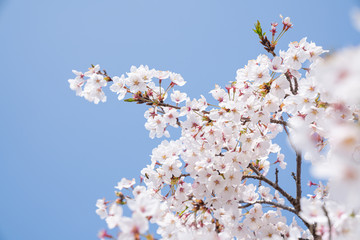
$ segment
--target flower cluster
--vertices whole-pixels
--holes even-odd
[[[356,188],[360,182],[360,127],[359,123],[360,59],[360,48],[345,50],[324,60],[320,55],[327,52],[305,38],[289,44],[289,48],[276,54],[274,50],[281,36],[293,26],[288,17],[282,19],[283,29],[275,39],[277,23],[271,23],[272,41],[267,40],[259,22],[255,26],[255,31],[259,36],[261,43],[272,58],[262,54],[237,71],[236,79],[223,88],[217,85],[210,92],[213,99],[209,100],[202,96],[197,99],[190,99],[187,94],[174,89],[175,86],[182,86],[186,83],[181,75],[167,71],[159,71],[146,66],[132,67],[126,75],[111,77],[96,64],[85,73],[74,71],[76,78],[69,80],[70,86],[77,94],[94,103],[107,100],[102,88],[111,83],[110,90],[118,94],[118,99],[122,101],[128,93],[132,96],[124,101],[150,105],[144,115],[146,119],[145,127],[149,132],[150,138],[170,137],[168,127],[181,128],[181,137],[176,140],[163,140],[159,146],[152,151],[150,162],[141,172],[141,184],[136,186],[134,180],[123,179],[116,187],[116,201],[108,202],[103,199],[97,201],[97,214],[107,222],[109,229],[118,228],[117,239],[153,239],[153,235],[149,233],[149,222],[158,225],[157,234],[164,239],[330,239],[334,236],[344,239],[352,239],[360,234],[356,227],[360,224],[359,206],[359,194]],[[296,171],[288,178],[295,181],[296,195],[291,195],[282,188],[278,180],[279,169],[286,169],[288,160],[281,152],[281,148],[276,142],[276,136],[284,130],[296,155]],[[314,195],[302,196],[301,170],[303,157],[312,162],[315,176],[329,178],[329,185],[310,182],[310,186],[317,186]],[[291,212],[295,217],[290,224],[283,215],[283,211]],[[123,216],[124,204],[132,211],[132,217]],[[105,231],[98,233],[101,239],[114,237]],[[270,179],[269,174],[275,174],[275,180]],[[264,209],[271,205],[272,210]]]
[[[99,65],[90,67],[88,71],[84,73],[73,70],[73,73],[77,76],[73,79],[69,79],[70,87],[72,90],[76,91],[76,95],[83,97],[87,100],[96,104],[106,101],[106,97],[102,89],[109,82],[114,83],[110,86],[110,90],[118,94],[118,99],[121,100],[125,97],[126,93],[134,94],[134,99],[139,100],[143,97],[152,101],[164,101],[167,96],[167,92],[160,86],[156,86],[151,79],[156,78],[160,81],[170,78],[171,81],[170,86],[178,85],[182,86],[186,83],[180,74],[173,73],[168,71],[158,71],[153,69],[151,70],[146,66],[141,66],[138,68],[134,66],[132,67],[126,78],[123,74],[121,77],[115,76],[111,78],[107,75],[106,71],[101,71]]]

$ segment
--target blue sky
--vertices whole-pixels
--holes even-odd
[[[1,116],[0,123],[0,240],[35,239],[96,239],[97,231],[106,226],[95,214],[95,203],[98,198],[113,198],[114,185],[123,177],[136,177],[149,160],[150,152],[161,140],[151,141],[145,128],[143,114],[146,107],[117,101],[116,95],[108,94],[108,103],[95,105],[75,96],[69,88],[67,80],[73,77],[71,69],[84,71],[92,64],[100,64],[111,75],[119,75],[129,70],[131,65],[146,64],[153,68],[181,73],[188,83],[182,89],[192,97],[207,96],[216,83],[223,86],[234,79],[236,70],[261,53],[265,53],[251,29],[258,18],[266,30],[270,28],[270,22],[280,21],[279,14],[290,16],[295,27],[282,40],[278,47],[284,49],[290,41],[298,41],[304,36],[327,49],[334,50],[344,46],[359,44],[360,36],[350,25],[349,10],[358,3],[354,0],[344,1],[275,1],[201,0],[197,1],[139,0],[124,1],[118,0],[80,0],[76,1],[4,0],[0,2],[0,64],[2,71],[0,101]]]

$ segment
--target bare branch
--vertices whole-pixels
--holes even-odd
[[[327,216],[329,231],[329,238],[327,239],[332,240],[332,235],[331,230],[332,232],[332,226],[330,218],[327,210],[325,206],[325,202],[323,206],[322,205],[322,210],[324,211],[326,218]]]
[[[282,121],[286,124],[282,124],[285,131],[288,137],[290,136],[287,128],[287,125],[282,116],[280,117],[281,121]],[[291,145],[291,142],[290,143]]]
[[[282,204],[270,201],[260,200],[257,201],[253,203],[249,203],[243,202],[245,201],[241,201],[238,203],[245,203],[247,204],[239,206],[239,208],[246,208],[257,203],[260,204],[265,204],[272,205],[279,208],[289,211],[296,214],[296,210],[295,209]]]
[[[261,174],[259,170],[251,164],[250,163],[248,167],[255,172],[257,176],[247,175],[243,176],[243,179],[248,178],[257,179],[265,182],[272,187],[280,192],[294,207],[296,203],[296,200],[289,194],[284,190],[277,184],[273,182]]]
[[[275,119],[270,119],[270,122],[273,123],[280,124],[284,126],[284,127],[287,126],[287,121],[286,123],[283,119],[279,120]]]
[[[296,206],[294,206],[299,213],[301,210],[300,201],[302,193],[301,180],[301,170],[302,160],[301,153],[297,151],[296,154],[296,190]]]
[[[239,208],[243,209],[251,206],[257,203],[260,204],[266,204],[274,206],[290,212],[294,213],[298,218],[302,220],[305,225],[310,229],[313,229],[317,227],[313,225],[311,225],[300,216],[296,211],[296,209],[292,208],[282,204],[270,201],[260,200],[253,203],[249,203],[243,202],[245,201],[241,201],[238,203],[246,203],[245,205],[242,205],[237,208]],[[316,240],[317,235],[315,234],[314,236]]]

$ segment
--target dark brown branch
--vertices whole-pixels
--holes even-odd
[[[297,151],[296,152],[296,188],[296,205],[294,206],[298,213],[299,212],[301,211],[300,201],[302,193],[301,182],[301,170],[302,160],[301,153]]]
[[[257,201],[253,203],[249,203],[243,202],[245,201],[241,201],[238,203],[246,203],[245,205],[239,206],[239,208],[246,208],[257,203],[260,204],[265,204],[272,205],[279,208],[289,211],[296,214],[296,213],[295,209],[282,204],[270,201],[260,200]]]
[[[137,97],[136,99],[139,104],[145,103],[148,105],[154,106],[167,107],[177,109],[181,109],[181,107],[161,102],[155,102],[152,100],[147,98],[141,97]],[[280,120],[274,119],[270,119],[270,122],[283,125],[284,127],[287,126],[287,122],[282,119]],[[251,118],[241,117],[240,121],[241,121],[244,123],[251,121]],[[209,114],[211,112],[207,111],[200,111],[205,114]],[[191,109],[194,111],[199,111],[199,109]]]
[[[176,123],[180,128],[181,126],[181,122],[180,124],[179,118],[176,118]]]
[[[285,132],[286,132],[287,136],[289,137],[289,135],[290,137],[289,132],[287,128],[287,122],[285,122],[282,116],[280,118],[282,122],[286,123],[284,124],[282,124]],[[291,145],[291,142],[290,143]]]
[[[287,126],[287,122],[283,121],[285,120],[270,119],[270,122],[273,123],[280,124],[284,126]],[[250,122],[251,120],[250,118],[246,117],[241,117],[240,121],[244,123],[245,124],[246,122]]]
[[[249,203],[243,202],[245,201],[241,201],[238,203],[246,203],[245,205],[239,206],[239,208],[245,208],[250,207],[250,206],[255,204],[256,203],[263,204],[267,204],[272,205],[279,208],[283,209],[296,214],[295,209],[284,205],[282,204],[270,201],[260,200],[257,201],[253,203]]]
[[[290,140],[290,136],[289,132],[287,128],[287,125],[283,124],[283,127],[289,139],[290,144],[295,151],[296,153],[297,172],[296,176],[294,172],[291,174],[294,179],[296,183],[296,200],[295,198],[293,202],[291,200],[290,202],[295,208],[297,212],[296,214],[304,223],[310,231],[312,234],[314,238],[314,240],[319,240],[322,238],[316,234],[316,224],[310,224],[300,217],[299,214],[301,210],[301,205],[300,203],[302,191],[301,186],[301,167],[302,161],[301,152],[297,151],[296,149]],[[296,95],[298,90],[298,85],[297,80],[298,79],[294,78],[295,83]],[[283,117],[281,115],[280,120],[284,121]],[[290,79],[287,80],[290,82],[290,87],[292,87]],[[285,74],[287,78],[289,77]]]
[[[290,144],[295,151],[296,153],[296,176],[293,172],[292,175],[296,183],[296,199],[294,203],[291,202],[297,211],[300,212],[301,210],[300,201],[302,192],[301,183],[301,169],[302,161],[301,152],[297,151],[296,149],[290,141]],[[290,137],[289,133],[286,126],[284,124],[283,127],[288,137]],[[282,122],[283,121],[283,117],[281,117]]]
[[[285,74],[286,78],[288,81],[290,85],[290,90],[293,95],[297,95],[298,91],[298,84],[297,79],[293,76],[291,74],[288,70]],[[291,79],[292,77],[294,80],[295,87],[294,89]]]
[[[146,103],[148,105],[156,106],[167,107],[177,109],[181,109],[181,107],[176,106],[169,104],[161,102],[154,102],[153,100],[146,98],[141,97],[137,97],[136,99],[138,103],[143,104],[141,103]],[[203,111],[205,110],[201,111],[201,112],[205,114],[209,114],[211,112],[207,111]],[[200,111],[199,109],[191,109],[194,111]]]
[[[294,207],[296,203],[296,200],[289,194],[284,190],[277,184],[273,182],[261,174],[259,170],[251,164],[250,163],[248,167],[255,172],[257,176],[247,175],[243,176],[243,179],[248,178],[257,179],[265,182],[272,187],[280,192]]]
[[[247,204],[239,206],[238,208],[243,209],[253,205],[254,204],[256,203],[247,203]],[[246,203],[242,201],[241,201],[238,203]]]
[[[323,206],[322,205],[323,212],[324,210],[325,215],[327,218],[329,230],[329,240],[332,240],[332,235],[331,230],[332,232],[332,226],[330,218],[327,210],[325,206],[325,202]]]
[[[287,122],[283,121],[285,120],[270,119],[270,122],[273,123],[280,124],[284,126],[287,126]]]
[[[309,224],[309,223],[304,220],[296,211],[295,209],[282,204],[270,201],[260,200],[253,203],[249,203],[243,202],[245,201],[241,201],[238,203],[245,203],[247,204],[239,206],[239,208],[243,209],[251,206],[257,203],[260,204],[265,204],[272,205],[279,208],[286,210],[295,214],[298,218],[302,220],[305,225],[310,229],[310,228],[314,228],[314,226]],[[314,235],[315,237],[317,236],[315,235]]]
[[[278,185],[278,175],[279,171],[277,167],[275,170],[275,184]]]
[[[273,55],[274,58],[276,55],[274,51],[275,49],[275,45],[271,44],[269,40],[268,40],[266,36],[262,36],[262,38],[260,38],[260,43],[263,45],[265,50]]]
[[[315,226],[310,224],[302,218],[299,214],[300,211],[297,210],[300,209],[300,200],[298,204],[298,202],[297,199],[295,199],[278,185],[267,178],[261,174],[259,170],[254,166],[251,164],[250,163],[248,167],[254,171],[257,175],[258,176],[247,175],[243,176],[242,180],[248,178],[260,180],[265,182],[271,186],[276,190],[277,190],[294,206],[295,210],[296,211],[292,213],[295,213],[311,231],[312,229],[316,228]],[[317,237],[315,230],[313,233],[314,239],[317,239],[318,235]],[[301,192],[301,187],[300,189],[300,194]],[[301,198],[301,193],[300,196]]]
[[[180,107],[164,103],[160,102],[154,102],[153,100],[141,97],[139,97],[135,99],[141,104],[142,103],[148,103],[149,105],[156,106],[167,107],[171,108],[180,109]]]
[[[294,90],[296,94],[295,95],[298,93],[298,83],[297,78],[293,76],[295,88]]]

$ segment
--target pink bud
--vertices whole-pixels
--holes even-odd
[[[313,186],[317,186],[319,184],[314,183],[311,181],[309,181],[308,184],[309,187]]]
[[[112,236],[108,234],[106,230],[100,230],[98,234],[98,238],[102,239],[109,238],[114,238]]]

